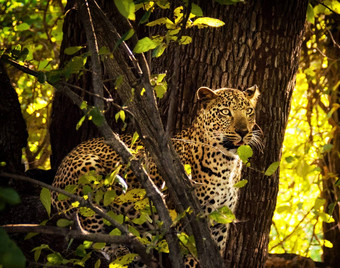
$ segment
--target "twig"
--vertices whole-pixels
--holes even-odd
[[[91,61],[90,61],[92,72],[92,84],[94,93],[99,96],[103,96],[103,83],[101,78],[102,76],[101,63],[100,65],[99,52],[98,43],[93,23],[92,15],[90,9],[88,0],[78,0],[77,2],[79,6],[80,12],[88,43],[89,51],[91,54]],[[100,111],[104,111],[104,104],[102,100],[97,97],[94,101],[95,105]]]
[[[105,213],[99,208],[95,206],[90,202],[79,196],[70,193],[66,191],[52,186],[42,182],[38,181],[22,175],[11,174],[4,172],[0,172],[0,176],[14,179],[29,182],[62,194],[72,199],[73,200],[78,201],[81,207],[88,207],[100,216],[110,222],[114,226],[120,230],[124,235],[131,237],[131,244],[133,248],[141,257],[143,262],[151,267],[156,267],[157,265],[155,260],[151,253],[147,253],[145,246],[131,233],[128,230],[125,226],[117,222]]]
[[[292,235],[294,234],[294,233],[298,228],[301,224],[303,222],[313,209],[315,207],[312,207],[304,216],[298,223],[294,228],[292,232],[289,234],[277,244],[271,247],[270,251],[271,251],[278,246],[282,244]]]
[[[0,226],[10,233],[26,233],[31,232],[36,233],[40,233],[54,235],[63,236],[67,239],[72,238],[82,240],[86,240],[96,242],[103,242],[113,244],[122,244],[130,246],[134,243],[132,236],[126,235],[113,236],[111,235],[99,233],[92,233],[84,232],[77,230],[70,230],[70,229],[53,226],[44,226],[36,224],[8,224]]]

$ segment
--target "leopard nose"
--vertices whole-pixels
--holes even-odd
[[[235,132],[239,135],[240,135],[241,138],[243,138],[250,132],[247,130],[236,130]]]

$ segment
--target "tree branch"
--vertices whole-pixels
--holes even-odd
[[[142,259],[144,263],[151,267],[158,267],[157,262],[154,258],[152,254],[146,252],[146,248],[133,234],[129,232],[127,228],[123,225],[117,222],[105,213],[99,208],[95,206],[89,201],[77,195],[72,194],[66,191],[52,186],[42,182],[38,181],[22,175],[11,174],[4,172],[0,172],[0,176],[18,180],[24,181],[44,187],[48,189],[62,194],[72,199],[73,200],[78,201],[81,207],[88,207],[100,216],[110,222],[114,226],[120,230],[126,236],[130,237],[130,241],[133,248],[136,252]]]

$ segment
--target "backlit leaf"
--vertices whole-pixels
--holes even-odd
[[[207,26],[212,27],[220,27],[226,24],[224,22],[220,20],[215,18],[205,17],[200,17],[202,18],[197,18],[193,23],[194,26],[205,27]]]
[[[73,221],[66,219],[59,219],[57,222],[57,226],[60,227],[65,227],[69,226],[73,224]]]
[[[122,15],[126,18],[131,20],[135,20],[135,5],[133,1],[134,0],[114,0],[114,2],[117,8]]]
[[[248,182],[248,180],[244,179],[245,180],[241,180],[237,183],[233,185],[235,186],[232,187],[240,188],[244,187]]]
[[[76,53],[84,47],[81,46],[74,46],[66,48],[65,47],[64,53],[67,55],[72,55]]]
[[[148,37],[146,37],[139,40],[138,41],[134,49],[133,50],[134,53],[141,53],[146,52],[157,47],[159,44],[158,42],[154,41]]]
[[[313,5],[312,7],[311,3],[309,3],[307,9],[307,21],[313,24],[314,24],[315,20],[314,13]]]
[[[50,217],[51,209],[51,195],[50,191],[46,188],[42,188],[40,195],[40,200],[45,208],[49,217]]]
[[[278,168],[280,164],[280,162],[273,162],[267,169],[265,172],[266,177],[267,176],[270,176],[274,174]]]
[[[248,145],[243,145],[241,146],[237,149],[237,153],[240,158],[244,163],[248,162],[248,160],[251,156],[252,158],[253,152],[252,148]]]

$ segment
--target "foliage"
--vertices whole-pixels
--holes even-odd
[[[303,46],[300,68],[296,78],[296,87],[292,100],[292,106],[285,137],[282,156],[280,178],[280,188],[278,196],[276,211],[274,215],[269,250],[273,253],[294,253],[313,258],[313,260],[321,261],[322,246],[332,247],[332,243],[323,239],[322,222],[329,222],[334,221],[331,215],[324,213],[330,210],[324,208],[325,199],[319,196],[322,189],[323,171],[320,167],[324,154],[333,148],[329,143],[334,133],[329,123],[330,113],[335,110],[329,104],[329,99],[333,89],[328,86],[326,75],[332,63],[332,59],[327,57],[327,45],[331,40],[330,26],[332,22],[327,16],[340,10],[340,3],[336,1],[323,1],[323,4],[309,5],[307,16],[309,23],[305,40]]]
[[[15,243],[1,227],[0,230],[0,267],[17,268],[21,268],[25,267],[26,259],[19,247]],[[4,209],[6,205],[15,205],[20,203],[20,198],[18,194],[14,189],[10,188],[6,188],[0,187],[0,212]]]
[[[331,149],[329,141],[332,137],[331,127],[328,125],[329,113],[317,105],[310,106],[308,93],[312,84],[321,83],[322,88],[326,80],[323,74],[329,65],[329,59],[323,55],[325,51],[318,52],[318,43],[329,40],[327,33],[327,23],[323,20],[331,11],[321,4],[308,6],[307,18],[311,33],[305,42],[307,50],[301,61],[311,63],[301,67],[297,76],[297,82],[280,165],[280,191],[278,197],[276,212],[274,216],[269,248],[272,253],[290,252],[310,256],[316,260],[321,260],[321,245],[332,246],[328,241],[323,240],[321,222],[333,220],[324,211],[324,199],[320,198],[321,180],[321,171],[317,164],[324,153]],[[34,78],[11,69],[10,74],[18,94],[24,117],[28,125],[30,137],[25,157],[29,167],[49,167],[48,157],[50,153],[47,130],[49,121],[53,89],[46,82],[54,83],[73,74],[84,71],[88,53],[83,53],[83,47],[69,47],[63,52],[74,57],[62,68],[58,69],[58,58],[62,38],[63,6],[67,1],[25,1],[7,1],[1,11],[0,55],[5,54],[39,72],[38,81]],[[214,18],[205,17],[201,8],[193,3],[190,10],[186,1],[181,5],[174,8],[172,16],[150,21],[150,15],[157,8],[170,9],[170,1],[162,0],[150,1],[114,0],[119,12],[127,19],[137,21],[136,11],[143,11],[144,15],[135,23],[144,24],[148,27],[162,27],[164,35],[141,37],[133,49],[134,53],[150,52],[153,57],[160,57],[170,44],[186,45],[192,42],[191,37],[183,35],[183,29],[188,28],[218,27],[223,26],[223,22]],[[66,190],[73,193],[77,190],[83,191],[85,198],[92,198],[96,204],[110,207],[113,203],[133,203],[138,216],[134,218],[123,216],[112,210],[108,214],[119,223],[126,224],[131,232],[150,248],[162,252],[167,252],[168,248],[162,232],[146,233],[148,240],[140,234],[139,227],[145,223],[153,224],[160,231],[163,223],[154,219],[154,207],[145,196],[145,191],[125,189],[125,169],[121,166],[117,166],[116,171],[104,179],[97,175],[89,173],[80,180],[79,189],[67,186]],[[91,254],[91,247],[100,248],[104,245],[85,242],[74,251],[75,258],[68,259],[44,244],[33,249],[35,261],[40,260],[42,250],[49,252],[47,256],[47,264],[54,265],[70,264],[84,266]],[[96,125],[101,125],[103,115],[98,109],[84,102],[82,107],[85,115],[75,127],[79,128],[86,118],[93,121]],[[152,77],[152,82],[158,98],[162,98],[167,89],[165,74],[158,74]],[[225,207],[210,214],[211,221],[227,223],[235,218]],[[192,237],[180,232],[179,237],[185,248],[195,255],[195,248]],[[241,146],[238,151],[240,158],[247,164],[253,153],[249,146]],[[42,189],[40,197],[50,217],[50,192],[46,189]],[[8,203],[16,203],[15,194],[1,195],[6,189],[0,189],[0,207],[4,200]],[[136,256],[129,254],[109,266],[126,265]],[[319,92],[321,102],[327,106],[329,90],[325,87]],[[323,3],[339,13],[340,6],[338,1],[327,0]],[[270,176],[277,170],[279,163],[275,161],[263,174]],[[122,35],[121,43],[136,34],[133,29]],[[56,225],[64,228],[73,222],[61,218]],[[245,1],[237,0],[214,0],[221,4],[233,4]],[[123,109],[116,114],[116,120],[125,121],[125,113]],[[176,224],[183,216],[172,212],[173,219]],[[81,209],[81,214],[88,216],[94,214],[88,209]],[[247,181],[242,179],[235,187],[246,187]],[[122,192],[117,193],[114,186],[118,183],[123,186]],[[120,231],[112,226],[111,235],[120,235]],[[0,229],[1,240],[10,242]],[[59,194],[59,200],[68,198]],[[100,54],[107,53],[103,47]],[[324,34],[315,35],[316,30]],[[76,208],[79,203],[72,203]],[[100,267],[100,260],[95,266]]]
[[[26,267],[25,262],[26,264],[26,259],[19,247],[18,248],[14,241],[10,239],[6,232],[1,228],[0,229],[0,242],[1,240],[0,247],[0,265],[1,267],[12,268],[22,268]]]
[[[56,69],[58,65],[59,49],[62,39],[63,7],[59,1],[52,2],[47,0],[37,1],[26,1],[5,1],[0,10],[0,29],[0,55],[7,54],[18,61],[24,63],[38,71],[48,71]],[[28,167],[32,168],[41,167],[46,169],[49,168],[49,158],[50,152],[48,131],[49,118],[53,93],[53,88],[45,84],[41,84],[33,77],[11,69],[10,74],[11,79],[19,96],[19,101],[21,105],[23,115],[28,127],[29,136],[28,143],[25,153],[25,159]]]

